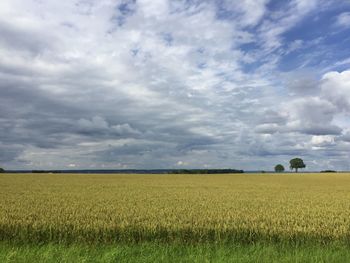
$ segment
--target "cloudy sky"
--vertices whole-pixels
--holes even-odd
[[[0,0],[0,166],[9,169],[178,168],[229,168],[271,170],[277,162],[288,166],[288,161],[295,156],[303,158],[309,170],[333,169],[350,171],[350,0],[292,0],[288,1],[266,0],[220,0],[214,1],[178,0]]]

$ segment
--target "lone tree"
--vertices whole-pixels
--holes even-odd
[[[6,171],[4,169],[0,167],[0,173],[4,173]]]
[[[277,164],[274,168],[275,172],[284,172],[285,169],[283,165],[279,164]]]
[[[305,168],[306,166],[301,158],[293,158],[295,159],[291,159],[290,162],[290,168],[291,170],[295,169],[295,172],[298,172],[298,169],[301,168]]]

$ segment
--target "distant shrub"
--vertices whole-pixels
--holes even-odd
[[[284,172],[285,169],[283,165],[279,164],[277,164],[274,168],[275,172]]]
[[[4,169],[0,167],[0,173],[4,173],[6,171]]]
[[[321,171],[321,173],[336,173],[336,171],[334,170],[325,170]]]

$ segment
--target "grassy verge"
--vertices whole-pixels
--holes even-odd
[[[92,246],[75,244],[71,245],[47,244],[39,246],[33,245],[14,245],[4,242],[0,242],[0,262],[6,263],[13,262],[83,262],[270,262],[346,262],[350,257],[350,251],[348,247],[340,245],[320,246],[322,245],[296,247],[274,244],[264,244],[260,243],[248,245],[227,245],[205,244],[190,245],[176,244],[158,244],[154,243],[103,245]]]

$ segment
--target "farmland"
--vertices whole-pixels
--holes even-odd
[[[68,242],[107,243],[124,241],[129,242],[154,241],[174,242],[219,242],[234,241],[239,242],[268,241],[305,242],[310,241],[322,243],[332,241],[350,242],[350,176],[346,174],[285,174],[197,175],[126,175],[64,174],[2,174],[0,178],[0,237],[5,240],[16,240],[20,242]]]
[[[135,244],[149,243],[186,245],[193,246],[204,244],[242,245],[257,244],[304,246],[337,244],[347,247],[350,243],[350,175],[344,173],[328,174],[264,174],[186,175],[88,174],[0,174],[0,237],[2,242],[20,244],[71,244],[92,245]]]

